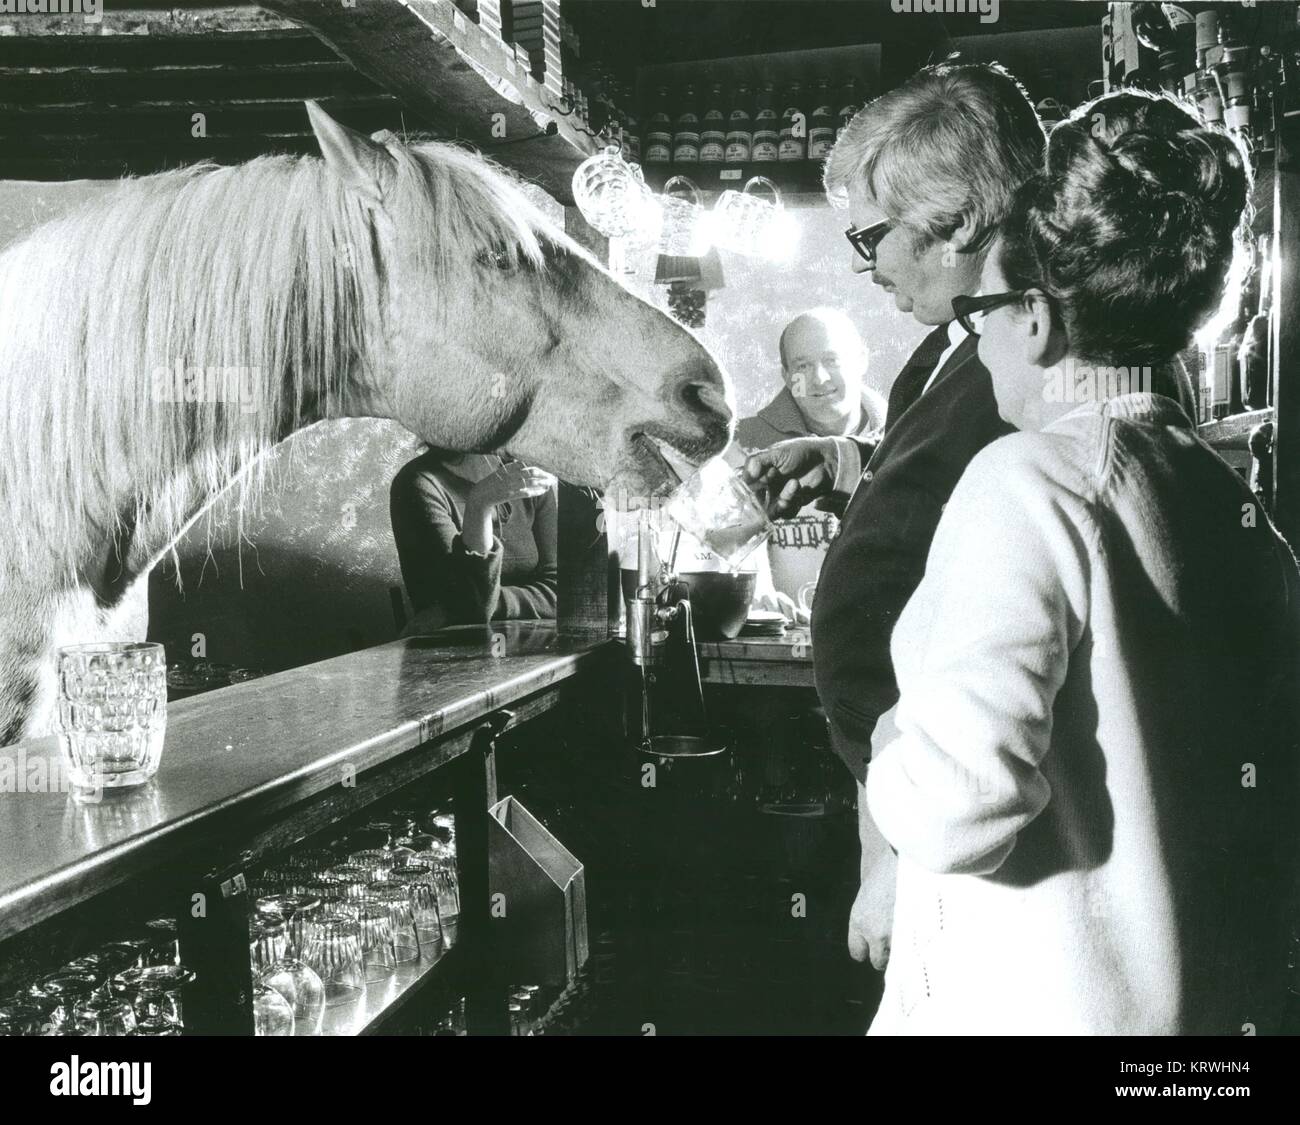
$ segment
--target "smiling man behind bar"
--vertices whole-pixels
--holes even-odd
[[[889,956],[897,859],[870,819],[862,789],[876,720],[899,699],[888,643],[897,617],[919,583],[940,514],[965,467],[980,449],[1012,429],[999,417],[988,372],[978,360],[977,341],[953,321],[952,297],[975,292],[988,246],[1018,186],[1042,165],[1045,136],[1033,106],[1017,81],[997,65],[940,65],[925,69],[858,112],[826,161],[825,184],[832,203],[848,206],[854,269],[893,296],[898,308],[933,328],[892,384],[884,434],[874,446],[850,438],[810,437],[783,442],[748,458],[745,475],[779,493],[775,515],[787,516],[814,500],[832,507],[847,500],[840,531],[823,563],[812,614],[813,661],[818,694],[828,716],[832,745],[859,783],[859,832],[862,843],[861,883],[850,921],[849,946],[853,956],[883,970]]]

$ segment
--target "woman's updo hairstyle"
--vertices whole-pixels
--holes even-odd
[[[1206,127],[1196,116],[1168,97],[1129,91],[1101,97],[1079,109],[1049,134],[1045,170],[1031,178],[1019,191],[1003,229],[1002,271],[1014,288],[1042,288],[1054,297],[1075,357],[1105,364],[1136,366],[1163,364],[1189,345],[1194,332],[1219,309],[1235,251],[1244,244],[1251,177],[1249,162],[1239,143],[1222,131]]]

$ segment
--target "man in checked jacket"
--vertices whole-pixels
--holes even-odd
[[[854,270],[893,295],[898,308],[933,328],[892,384],[884,434],[874,446],[849,438],[796,438],[755,454],[745,464],[746,477],[769,488],[777,516],[788,516],[815,499],[822,508],[844,506],[840,533],[824,559],[812,612],[812,645],[816,687],[829,722],[832,746],[858,780],[862,882],[851,914],[849,945],[852,956],[883,970],[888,959],[897,859],[868,814],[863,787],[875,723],[899,698],[889,650],[890,635],[902,609],[919,583],[942,510],[966,466],[984,446],[1013,430],[998,414],[990,377],[977,355],[978,337],[968,335],[953,318],[952,297],[976,292],[985,254],[1018,186],[1042,166],[1045,134],[1033,107],[1017,81],[997,65],[940,64],[921,71],[858,112],[826,161],[825,182],[831,201],[848,207]]]

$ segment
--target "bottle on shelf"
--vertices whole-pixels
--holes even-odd
[[[775,89],[773,83],[766,83],[758,96],[754,121],[751,159],[755,162],[775,162],[779,159],[780,123],[775,106]]]
[[[808,158],[814,160],[823,160],[828,156],[836,138],[835,114],[829,80],[823,77],[818,82],[814,100],[814,108],[809,122],[808,139]]]
[[[714,83],[706,102],[705,111],[701,120],[699,161],[706,163],[720,163],[725,159],[727,138],[727,116],[724,108],[723,87],[722,83]]]
[[[734,92],[727,124],[725,159],[728,163],[748,162],[751,158],[753,138],[753,128],[750,87],[746,84],[740,84]]]
[[[667,87],[659,87],[656,92],[655,101],[644,138],[643,154],[647,163],[668,163],[672,160],[673,129],[668,100],[669,95]]]
[[[622,140],[622,154],[625,160],[631,163],[640,163],[642,158],[639,123],[635,115],[629,111],[624,116]]]
[[[778,159],[783,162],[803,161],[807,159],[807,146],[808,118],[804,105],[801,83],[791,82],[786,92],[785,103],[781,118],[780,138],[778,148]]]
[[[1270,236],[1262,236],[1259,240],[1256,258],[1256,268],[1246,295],[1248,303],[1257,288],[1259,301],[1253,303],[1255,311],[1244,331],[1238,354],[1241,406],[1247,410],[1256,410],[1268,407],[1270,372],[1271,319],[1270,314],[1270,271],[1272,267]]]
[[[673,136],[672,159],[673,163],[698,163],[700,159],[700,149],[701,145],[700,124],[695,87],[689,84],[684,88]]]
[[[840,104],[836,116],[836,140],[840,137],[849,123],[861,107],[862,101],[861,91],[857,78],[849,77],[843,82],[839,99]]]

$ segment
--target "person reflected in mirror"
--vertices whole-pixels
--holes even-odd
[[[447,625],[484,624],[493,621],[555,619],[557,590],[557,481],[544,471],[498,455],[451,453],[430,449],[401,468],[390,487],[391,522],[406,590],[416,614],[403,635],[422,634]]]

